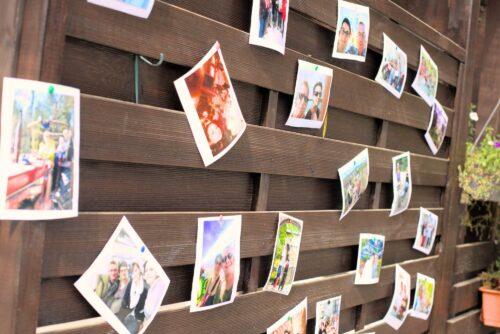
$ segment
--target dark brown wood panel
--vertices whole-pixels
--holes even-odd
[[[470,333],[479,334],[496,333],[495,329],[486,327],[481,323],[480,318],[481,309],[475,309],[454,318],[450,319],[446,322],[446,334],[459,334]]]
[[[457,275],[465,273],[485,269],[495,258],[495,245],[491,242],[475,242],[477,243],[472,243],[460,245],[456,246],[456,259],[454,269],[454,274]]]
[[[478,289],[481,285],[482,281],[480,277],[476,277],[471,279],[454,284],[452,290],[451,300],[450,313],[455,314],[459,313],[477,306],[480,300],[480,293]]]

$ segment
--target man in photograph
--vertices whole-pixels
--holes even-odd
[[[316,120],[320,120],[320,113],[321,115],[320,104],[322,99],[323,93],[323,86],[322,82],[318,82],[314,85],[313,90],[313,99],[312,97],[313,104],[310,109],[306,112],[305,119]]]
[[[298,97],[298,101],[296,103],[295,107],[295,111],[293,115],[294,118],[304,118],[307,106],[309,99],[309,86],[306,80],[305,79],[302,83],[299,93]]]
[[[366,28],[364,22],[360,21],[358,24],[357,39],[357,49],[358,53],[357,54],[364,57],[366,54],[366,47],[365,43],[366,33]]]
[[[351,26],[349,19],[345,17],[342,22],[341,28],[339,34],[337,49],[337,52],[342,53],[357,55],[359,53],[358,52],[357,48],[353,45],[349,43],[350,38],[352,33]]]
[[[117,289],[119,285],[118,276],[118,266],[115,260],[111,260],[108,266],[108,274],[103,274],[99,275],[97,284],[95,292],[99,298],[106,302],[109,297],[113,296]]]

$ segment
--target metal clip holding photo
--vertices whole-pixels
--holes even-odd
[[[160,56],[158,61],[154,63],[149,60],[143,56],[141,55],[135,55],[134,58],[134,87],[135,99],[135,103],[139,104],[139,85],[140,77],[139,64],[139,60],[141,60],[147,64],[153,67],[158,67],[162,65],[164,61],[164,54],[160,52]]]

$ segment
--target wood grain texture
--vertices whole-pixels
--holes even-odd
[[[454,284],[452,290],[450,312],[452,314],[456,314],[464,311],[470,309],[479,305],[480,297],[479,287],[482,285],[482,281],[480,277],[476,277],[471,279]]]
[[[496,333],[495,329],[486,327],[481,323],[480,318],[481,309],[475,309],[461,315],[451,319],[447,320],[446,325],[446,334],[459,334],[470,333],[479,334]]]
[[[292,69],[297,68],[297,59],[309,60],[333,68],[333,86],[329,104],[338,108],[419,128],[426,129],[428,124],[428,107],[422,99],[412,94],[404,93],[401,99],[397,99],[374,81],[320,61],[311,58],[287,48],[285,56],[277,56],[272,51],[248,45],[248,33],[230,27],[169,4],[157,3],[148,21],[137,20],[130,16],[89,4],[83,0],[69,1],[70,13],[67,35],[74,37],[157,59],[162,51],[168,62],[190,67],[197,63],[216,40],[220,41],[228,71],[233,79],[289,94],[293,94],[296,74]],[[453,111],[445,108],[452,125]],[[144,36],[148,36],[149,44],[142,43]],[[357,98],[353,100],[351,92],[357,92]],[[365,104],[370,99],[370,108]],[[169,48],[174,43],[176,48]]]
[[[491,242],[475,242],[456,246],[456,257],[454,271],[454,275],[459,275],[465,273],[485,269],[495,258],[495,245]]]

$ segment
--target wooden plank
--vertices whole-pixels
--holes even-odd
[[[316,302],[333,295],[343,294],[342,309],[348,309],[360,304],[386,297],[393,293],[393,286],[395,265],[389,265],[382,268],[380,281],[375,290],[372,286],[360,286],[353,285],[354,271],[331,276],[322,277],[294,282],[290,295],[284,296],[263,291],[239,295],[231,306],[214,309],[210,311],[210,332],[225,333],[260,333],[265,331],[267,327],[273,323],[306,296],[308,297],[308,317],[313,318],[315,314],[314,309]],[[162,306],[154,321],[149,327],[148,332],[153,333],[163,333],[165,328],[176,333],[190,333],[207,332],[207,312],[189,313],[189,302],[185,302],[166,306]],[[37,333],[41,334],[50,333],[86,333],[90,334],[107,332],[110,326],[100,318],[95,318],[37,328]],[[421,259],[402,263],[402,265],[414,278],[418,271],[432,276],[435,271],[435,266],[438,256],[432,256]],[[262,305],[274,305],[271,309]]]
[[[444,218],[441,224],[446,232],[440,240],[443,246],[439,264],[440,271],[436,279],[436,290],[434,310],[434,314],[431,320],[430,333],[445,333],[446,323],[444,319],[448,318],[450,307],[450,296],[455,265],[456,247],[459,229],[459,223],[464,207],[460,202],[461,190],[458,184],[458,166],[464,162],[466,149],[464,143],[467,137],[469,108],[472,96],[472,88],[474,77],[474,52],[478,18],[480,5],[479,0],[469,0],[471,7],[467,37],[466,58],[465,65],[461,66],[458,91],[455,104],[457,117],[452,127],[453,137],[450,150],[451,161],[449,166],[448,177],[449,182],[444,196],[443,205],[446,209]]]
[[[450,313],[455,314],[459,313],[477,306],[479,303],[479,290],[478,290],[481,285],[482,281],[480,277],[476,277],[471,279],[454,284],[452,289],[451,302]]]
[[[453,271],[455,275],[459,275],[464,273],[471,272],[484,269],[495,259],[495,245],[491,242],[477,242],[471,243],[456,246],[456,257],[454,271]]]
[[[415,318],[408,316],[405,320],[401,327],[399,328],[398,332],[408,334],[419,334],[427,332],[429,325],[429,320],[424,320]],[[382,319],[373,323],[369,324],[363,329],[358,331],[345,333],[346,334],[352,334],[371,333],[375,332],[378,334],[392,334],[396,332],[393,328],[386,324]]]
[[[183,113],[86,95],[82,95],[81,129],[82,133],[81,155],[82,159],[201,168],[204,167],[186,118]],[[330,179],[338,179],[337,169],[365,148],[365,146],[252,125],[248,125],[245,133],[227,155],[209,167],[209,169],[312,177]],[[447,160],[412,154],[412,165],[414,169],[412,180],[415,185],[428,185],[441,186],[446,183]],[[370,147],[370,180],[376,182],[390,182],[392,178],[392,157],[401,152]]]
[[[439,79],[453,86],[457,86],[458,68],[459,62],[449,55],[443,52],[419,37],[405,29],[401,29],[401,26],[382,14],[378,11],[371,8],[370,15],[370,23],[369,46],[379,52],[383,50],[383,33],[387,34],[407,54],[408,66],[414,69],[418,67],[420,51],[420,44],[424,46],[438,66],[440,70]],[[337,18],[337,0],[331,0],[307,1],[299,0],[290,0],[290,7],[315,19],[331,30],[336,30]],[[353,1],[358,3],[367,4],[362,1]],[[331,8],[331,10],[325,10],[325,8]]]
[[[455,334],[472,333],[477,334],[496,333],[495,329],[486,327],[480,322],[480,317],[481,309],[475,309],[454,318],[447,320],[446,325],[446,334]]]
[[[162,51],[168,62],[185,66],[194,66],[216,40],[221,43],[224,56],[230,75],[234,79],[292,95],[294,90],[296,76],[297,60],[301,59],[315,62],[333,69],[333,81],[330,105],[338,108],[419,128],[426,129],[428,125],[428,112],[429,108],[421,98],[405,92],[401,99],[396,99],[381,86],[374,81],[291,50],[287,49],[285,56],[278,56],[272,51],[248,45],[248,33],[224,25],[169,4],[157,3],[149,19],[145,21],[78,0],[69,2],[68,35],[77,38],[157,59]],[[449,125],[453,123],[453,110],[445,108],[449,118]],[[150,43],[143,43],[143,36],[149,36]],[[353,91],[358,92],[358,98],[352,99]],[[368,109],[365,101],[371,101]],[[176,48],[168,48],[173,44]]]
[[[289,211],[290,214],[306,221],[301,244],[301,252],[329,248],[357,245],[360,233],[368,231],[385,235],[387,241],[412,238],[415,234],[415,228],[419,213],[419,209],[409,209],[400,215],[388,218],[389,210],[353,210],[339,223],[340,211]],[[82,213],[76,218],[52,222],[47,226],[43,277],[78,275],[84,272],[98,254],[119,222],[122,213]],[[195,259],[195,236],[198,217],[231,213],[227,212],[195,212],[193,213],[126,213],[128,219],[160,263],[165,267],[189,264],[193,264]],[[243,219],[241,246],[241,258],[271,255],[273,250],[278,212],[241,212]],[[436,214],[441,215],[442,209],[432,209]]]

